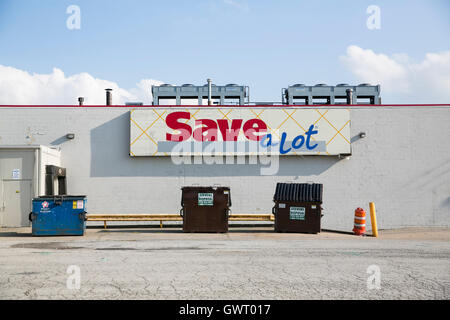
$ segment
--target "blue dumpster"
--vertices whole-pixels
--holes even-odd
[[[72,235],[84,235],[86,215],[86,196],[73,196],[61,195],[59,196],[41,196],[32,200],[32,211],[29,216],[29,218],[32,223],[32,236],[49,236]]]

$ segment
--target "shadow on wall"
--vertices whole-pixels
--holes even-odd
[[[261,176],[261,168],[269,165],[253,164],[236,164],[236,157],[233,164],[187,164],[177,165],[172,162],[171,157],[129,157],[130,133],[130,116],[128,112],[91,130],[90,140],[91,154],[91,177],[149,177],[153,176],[162,177],[196,176],[201,177],[230,176]],[[282,156],[279,161],[279,168],[277,176],[297,176],[302,177],[321,174],[340,161],[337,157],[315,156],[298,157],[294,156]]]
[[[450,197],[446,197],[448,198],[442,202],[441,205],[443,207],[450,207]]]

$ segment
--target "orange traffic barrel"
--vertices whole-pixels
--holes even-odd
[[[358,207],[355,211],[354,224],[353,232],[357,235],[362,235],[365,233],[366,229],[365,230],[366,213],[364,210],[364,209]]]

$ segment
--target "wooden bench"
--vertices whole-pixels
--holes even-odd
[[[160,221],[160,228],[163,228],[163,221],[181,221],[184,219],[178,214],[86,214],[86,221],[103,221],[105,230],[107,227],[107,221]],[[273,214],[229,214],[229,221],[274,221],[274,217]]]

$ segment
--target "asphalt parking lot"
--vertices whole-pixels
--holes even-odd
[[[132,228],[87,229],[85,237],[31,237],[29,228],[0,229],[0,299],[450,299],[450,228],[415,228],[381,231],[379,238],[356,236],[322,231],[319,235],[273,233],[271,227],[233,227],[228,234],[183,234],[180,228],[148,228],[136,226]]]

